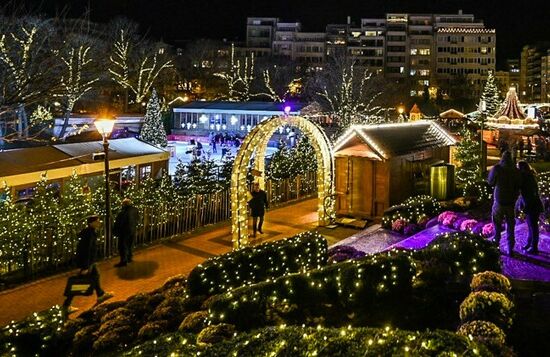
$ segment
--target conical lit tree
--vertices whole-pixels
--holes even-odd
[[[470,130],[464,128],[461,133],[462,139],[457,146],[455,157],[460,163],[457,172],[457,179],[463,186],[463,193],[465,196],[469,195],[479,178],[480,166],[480,146],[479,141],[474,138]]]
[[[147,105],[143,126],[140,133],[140,137],[141,139],[159,147],[167,147],[167,138],[162,119],[160,103],[155,89],[153,91]]]
[[[500,106],[501,102],[498,88],[496,84],[495,78],[492,71],[489,70],[487,80],[484,87],[483,92],[481,96],[481,100],[485,101],[487,114],[492,115],[497,112]]]

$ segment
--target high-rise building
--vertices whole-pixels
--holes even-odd
[[[550,102],[550,49],[546,51],[546,55],[541,57],[541,95],[540,102],[544,102],[546,103]]]
[[[548,63],[543,61],[548,61],[547,57],[550,53],[550,43],[539,43],[534,45],[528,45],[524,46],[521,53],[520,90],[520,99],[525,102],[531,102],[531,103],[547,101],[546,96],[548,92],[548,88],[542,89],[543,84],[547,83],[547,77],[543,77],[543,67],[546,72],[548,69]]]

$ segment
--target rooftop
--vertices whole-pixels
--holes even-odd
[[[182,112],[190,110],[216,111],[219,112],[225,111],[230,112],[242,111],[259,112],[271,112],[269,113],[278,112],[283,113],[285,106],[291,106],[292,110],[291,111],[292,114],[298,114],[304,104],[300,103],[287,103],[265,102],[256,101],[246,102],[213,101],[195,101],[174,108],[174,112]]]

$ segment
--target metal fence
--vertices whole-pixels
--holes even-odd
[[[201,227],[226,221],[230,219],[231,213],[230,189],[219,192],[195,195],[184,202],[175,206],[161,204],[154,207],[144,207],[140,215],[141,220],[135,242],[135,247],[150,245],[160,241],[177,237],[183,234],[192,232]],[[30,233],[20,242],[16,242],[20,248],[18,256],[8,260],[0,259],[0,283],[14,283],[55,273],[70,267],[76,247],[76,232],[62,234],[51,227],[41,227],[44,228]],[[265,189],[270,203],[270,207],[312,196],[316,194],[317,190],[316,172],[309,172],[301,176],[280,180],[267,180]],[[117,253],[116,238],[107,244],[101,236],[98,254],[99,258],[107,258]],[[71,239],[62,239],[58,237],[71,237]]]

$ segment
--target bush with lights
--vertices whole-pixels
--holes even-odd
[[[210,323],[230,323],[242,330],[281,323],[296,324],[316,324],[330,325],[351,324],[355,325],[378,324],[396,319],[404,313],[403,296],[408,296],[411,292],[415,272],[413,260],[406,254],[387,253],[376,256],[335,264],[303,274],[293,274],[250,286],[237,289],[209,300]]]
[[[382,220],[382,226],[387,229],[391,229],[397,232],[409,236],[423,229],[431,218],[437,215],[441,210],[441,206],[435,198],[427,195],[420,195],[411,197],[404,201],[402,204],[393,206],[384,212]]]
[[[506,336],[503,330],[493,323],[488,321],[478,320],[463,323],[459,328],[457,332],[458,334],[469,338],[479,343],[484,345],[492,352],[496,355],[500,355],[502,351],[507,349],[506,344]]]
[[[172,334],[163,336],[136,347],[124,355],[127,356],[144,355],[173,356],[205,356],[209,357],[226,356],[294,356],[298,357],[315,356],[331,357],[336,356],[394,356],[402,355],[423,356],[428,355],[485,356],[492,355],[485,346],[453,332],[441,330],[416,332],[387,327],[383,328],[358,328],[349,326],[340,328],[286,326],[282,325],[277,327],[268,327],[245,333],[239,333],[231,338],[227,335],[222,335],[210,344],[198,344],[194,336],[189,334]],[[228,332],[231,328],[224,327]]]
[[[237,287],[279,277],[291,273],[301,272],[322,267],[327,263],[327,240],[319,234],[314,232],[305,232],[288,239],[271,242],[252,247],[247,247],[209,259],[195,267],[188,276],[188,291],[192,296],[203,295],[212,295],[221,293]]]

